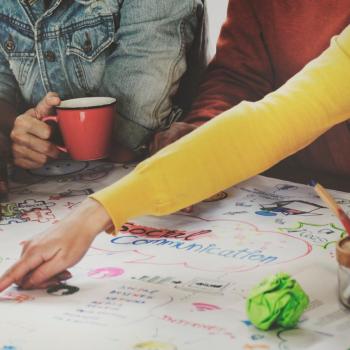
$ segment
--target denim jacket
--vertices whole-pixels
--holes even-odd
[[[118,140],[132,149],[137,150],[143,146],[154,130],[166,127],[181,114],[179,109],[173,105],[173,99],[183,75],[187,68],[186,53],[191,48],[200,18],[203,12],[202,0],[52,0],[49,8],[45,11],[42,0],[2,0],[0,7],[0,98],[12,104],[24,104],[25,108],[36,105],[48,91],[55,91],[64,99],[88,96],[112,96],[117,98],[117,110],[119,115],[116,122],[115,135]]]

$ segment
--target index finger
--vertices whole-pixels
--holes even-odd
[[[24,289],[35,289],[37,288],[46,282],[49,281],[57,275],[64,274],[65,268],[66,267],[62,264],[62,260],[56,255],[56,256],[42,264],[33,270],[28,276],[25,280],[21,281],[20,286]]]
[[[27,275],[31,271],[41,265],[44,261],[40,255],[31,255],[23,255],[20,260],[7,270],[0,278],[0,293],[7,288],[12,284],[18,281],[21,281],[23,277]]]
[[[72,278],[72,274],[67,270],[64,271],[46,280],[39,284],[34,285],[28,284],[31,279],[32,274],[37,270],[33,270],[35,271],[29,273],[18,285],[21,289],[34,289],[32,288],[39,289],[45,289],[53,285],[61,284],[71,278]]]
[[[29,109],[26,113],[21,115],[16,118],[15,122],[15,126],[12,132],[12,139],[16,142],[22,142],[23,144],[23,139],[26,133],[33,135],[41,139],[48,140],[51,134],[51,129],[49,125],[42,121],[36,119],[34,109]]]

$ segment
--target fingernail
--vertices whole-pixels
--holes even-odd
[[[60,273],[57,277],[62,280],[70,279],[72,276],[72,275],[69,271],[65,271],[65,272]]]

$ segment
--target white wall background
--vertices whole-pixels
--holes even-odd
[[[207,0],[208,13],[209,17],[210,42],[210,52],[213,54],[215,51],[216,44],[220,31],[222,25],[225,20],[227,10],[228,0]]]

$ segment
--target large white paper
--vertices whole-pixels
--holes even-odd
[[[335,242],[346,233],[338,221],[323,204],[310,187],[263,177],[256,177],[195,206],[191,214],[178,213],[164,218],[145,217],[126,223],[116,238],[103,233],[97,237],[85,258],[71,270],[74,276],[62,290],[22,291],[13,286],[0,295],[0,350],[80,349],[129,350],[202,350],[210,349],[231,350],[313,349],[317,348],[347,350],[350,346],[350,313],[338,301]],[[0,272],[4,272],[20,255],[20,242],[42,231],[64,217],[89,194],[102,188],[128,173],[132,169],[101,162],[75,162],[60,160],[34,172],[15,170],[12,175],[10,202],[2,208],[3,219],[0,223]],[[297,329],[261,332],[249,323],[245,310],[245,300],[250,289],[265,277],[280,271],[290,273],[298,280],[311,299],[311,306],[303,316]],[[346,211],[350,211],[350,194],[333,191],[333,195]],[[143,201],[141,192],[135,201]]]

